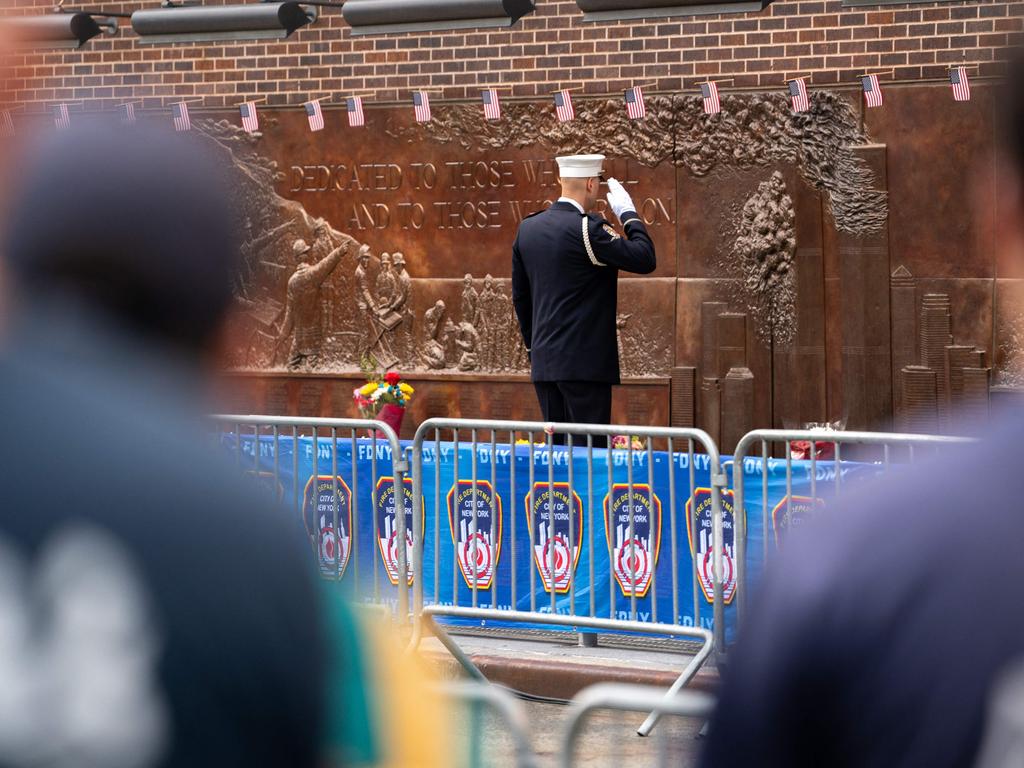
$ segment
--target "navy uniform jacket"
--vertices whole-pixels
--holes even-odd
[[[616,331],[617,281],[619,270],[645,274],[656,269],[655,249],[645,227],[634,211],[622,213],[626,237],[622,237],[598,214],[583,214],[569,202],[556,202],[548,209],[525,218],[520,225],[513,248],[512,295],[524,342],[531,353],[532,381],[582,381],[618,384],[620,375]]]

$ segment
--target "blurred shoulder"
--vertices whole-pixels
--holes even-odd
[[[837,499],[828,500],[829,512],[792,536],[780,561],[790,587],[824,595],[867,590],[875,595],[891,594],[894,606],[899,604],[901,589],[926,580],[942,581],[953,557],[964,567],[967,560],[985,559],[990,541],[1024,538],[1024,517],[1008,513],[1024,495],[1024,475],[1005,470],[1017,447],[1024,420],[1015,414],[1008,423],[978,443],[942,446],[937,453],[918,446],[915,464],[893,462],[888,469],[861,465],[867,477],[859,483],[853,470],[847,481],[848,489]],[[877,563],[899,563],[899,579]],[[966,534],[971,529],[986,531],[986,536],[977,537]]]

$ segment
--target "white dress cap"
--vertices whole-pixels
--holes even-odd
[[[599,154],[587,154],[583,155],[560,156],[556,158],[559,168],[559,174],[561,178],[586,178],[599,176],[602,172],[602,166],[606,156]]]

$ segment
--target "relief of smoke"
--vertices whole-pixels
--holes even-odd
[[[881,230],[887,219],[887,194],[875,189],[874,174],[852,149],[866,142],[866,136],[859,130],[856,112],[849,102],[831,92],[814,92],[807,112],[794,114],[785,94],[723,94],[721,114],[705,116],[699,95],[648,96],[646,120],[629,120],[620,99],[579,101],[574,121],[558,123],[552,106],[533,103],[507,103],[500,121],[486,121],[478,104],[455,105],[437,109],[432,122],[388,129],[390,135],[420,142],[424,135],[440,143],[454,143],[468,150],[488,151],[541,145],[551,153],[597,152],[630,157],[651,168],[667,161],[697,176],[706,176],[717,168],[749,168],[787,162],[796,166],[809,184],[826,192],[838,229],[863,234]]]
[[[796,328],[796,290],[794,261],[796,248],[794,203],[787,193],[783,175],[776,170],[769,180],[762,182],[744,205],[740,214],[728,268],[739,278],[739,301],[743,303],[754,321],[753,325],[758,335],[766,342],[773,341],[776,345],[785,346],[794,340]]]

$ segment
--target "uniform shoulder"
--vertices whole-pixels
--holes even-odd
[[[529,230],[533,229],[537,224],[540,216],[546,212],[546,209],[542,209],[524,216],[520,221],[518,227],[518,231]]]
[[[588,213],[586,218],[591,237],[597,236],[600,241],[609,239],[614,240],[618,240],[621,236],[610,222],[602,215],[598,213]]]

